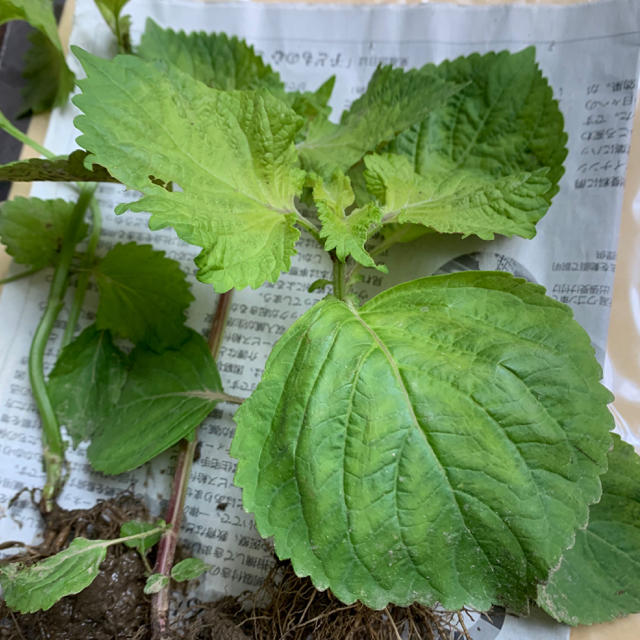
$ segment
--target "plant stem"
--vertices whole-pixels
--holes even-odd
[[[333,263],[333,292],[336,297],[341,300],[345,300],[345,263],[339,260],[332,251],[331,256]]]
[[[39,267],[24,271],[17,274],[0,279],[0,286],[11,282],[16,281],[37,273],[42,270],[42,267]]]
[[[170,528],[162,537],[158,546],[157,556],[154,572],[169,577],[173,563],[184,507],[187,487],[194,456],[198,442],[196,429],[191,440],[182,441],[176,469],[174,475],[171,494],[167,512],[166,521]],[[162,590],[152,596],[152,640],[163,640],[168,637],[169,625],[169,583]],[[209,336],[209,345],[212,355],[216,360],[221,345],[223,334],[231,304],[232,291],[220,294]]]
[[[296,212],[297,214],[296,222],[313,236],[318,243],[319,243],[323,248],[324,244],[320,236],[319,230],[313,223],[298,212]]]
[[[57,156],[14,126],[4,115],[0,113],[0,128],[7,132],[10,135],[21,142],[25,145],[30,147],[46,158],[51,159]]]
[[[62,340],[61,347],[68,345],[72,340],[84,302],[85,297],[91,273],[89,269],[85,269],[79,275],[74,297],[65,329]],[[102,219],[101,212],[98,202],[93,196],[89,205],[92,213],[92,228],[84,260],[85,266],[90,266],[93,262],[101,231]]]
[[[55,269],[47,303],[44,313],[35,331],[29,355],[29,374],[33,395],[41,417],[43,445],[43,458],[46,475],[46,481],[42,494],[42,508],[49,513],[53,506],[53,502],[64,484],[63,474],[64,464],[64,446],[57,418],[48,394],[44,374],[44,352],[55,321],[62,307],[68,283],[69,269],[75,250],[75,241],[87,207],[95,189],[95,184],[89,184],[82,190],[73,210],[61,249],[58,263]]]

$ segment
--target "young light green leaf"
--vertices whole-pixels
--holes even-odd
[[[47,200],[18,197],[13,200],[5,202],[0,206],[0,239],[6,246],[7,252],[18,263],[31,265],[38,268],[56,264],[60,250],[74,206],[74,202],[68,202],[61,199]],[[86,234],[87,226],[82,223],[77,242]]]
[[[166,587],[169,583],[169,579],[167,576],[160,574],[151,574],[147,579],[144,589],[144,593],[147,595],[151,595],[159,592]]]
[[[146,25],[137,54],[148,60],[163,61],[174,66],[210,87],[224,90],[265,88],[278,93],[284,93],[284,86],[278,74],[255,53],[254,48],[235,36],[230,37],[223,33],[194,32],[189,34],[161,28],[152,19],[147,19]]]
[[[377,68],[368,85],[366,92],[351,105],[350,109],[343,113],[339,125],[319,118],[311,123],[306,139],[298,145],[301,157],[306,166],[324,176],[330,176],[337,168],[345,172],[360,160],[365,153],[390,140],[403,130],[420,121],[433,109],[443,104],[461,88],[459,84],[444,81],[436,74],[434,65],[426,65],[420,69],[405,71],[388,66]]]
[[[283,95],[279,92],[275,95],[286,101],[294,111],[304,118],[305,122],[303,129],[299,132],[298,137],[301,141],[307,135],[309,126],[311,122],[317,119],[327,119],[331,113],[331,109],[328,104],[332,94],[335,83],[335,76],[331,76],[328,80],[323,83],[316,91],[295,92],[288,92]]]
[[[117,30],[117,24],[122,10],[129,0],[94,0],[96,5],[97,6],[105,21],[115,35]]]
[[[98,264],[93,272],[97,282],[100,296],[96,319],[96,327],[101,330],[108,330],[137,344],[142,342],[157,351],[178,346],[188,338],[188,330],[184,325],[186,309],[194,298],[190,292],[185,276],[177,262],[166,257],[162,251],[156,251],[149,245],[141,245],[133,243],[117,244]]]
[[[212,567],[207,563],[197,558],[187,558],[177,563],[171,570],[171,578],[179,582],[196,579]]]
[[[122,524],[120,530],[120,537],[124,538],[151,531],[155,532],[145,537],[141,537],[131,540],[124,541],[125,545],[138,551],[141,556],[145,556],[151,548],[158,543],[162,535],[162,531],[157,531],[158,527],[166,526],[164,520],[160,520],[154,523],[132,520]]]
[[[33,158],[17,161],[0,166],[0,180],[13,181],[34,181],[93,182],[118,182],[104,168],[94,164],[90,170],[84,166],[84,161],[88,153],[83,150],[76,150],[68,156],[60,156],[52,159],[40,158]]]
[[[538,589],[538,604],[555,618],[570,625],[599,623],[611,620],[616,617],[640,612],[640,585],[638,578],[640,567],[640,459],[632,447],[613,434],[614,445],[608,456],[609,465],[606,473],[601,477],[603,492],[601,500],[590,508],[588,527],[576,533],[575,543],[564,555],[561,562],[551,573],[548,580]]]
[[[93,324],[82,332],[75,340],[65,347],[59,356],[49,376],[48,386],[49,396],[60,424],[66,426],[75,446],[81,441],[90,439],[96,427],[118,399],[127,374],[127,357],[113,344],[109,331],[99,331]]]
[[[550,86],[535,61],[535,49],[530,47],[515,54],[506,51],[481,55],[477,54],[444,62],[436,68],[442,80],[464,85],[463,89],[448,100],[445,105],[432,111],[423,122],[399,136],[391,150],[408,155],[416,172],[424,176],[434,173],[445,179],[455,171],[474,172],[485,179],[515,176],[524,172],[531,173],[547,167],[548,190],[544,195],[548,203],[558,190],[558,182],[564,171],[562,164],[567,154],[563,118]]]
[[[130,32],[131,20],[130,16],[121,16],[122,10],[129,0],[94,0],[105,21],[116,38],[121,52],[126,53],[131,51],[131,41]]]
[[[115,178],[145,195],[140,201],[118,207],[118,213],[127,209],[152,212],[150,227],[156,229],[172,225],[182,239],[204,248],[195,261],[200,268],[197,278],[213,284],[217,291],[261,285],[265,280],[275,281],[281,271],[289,269],[299,231],[294,226],[298,216],[293,199],[301,191],[304,174],[297,166],[298,162],[293,142],[302,122],[294,112],[267,92],[220,91],[209,88],[173,67],[149,63],[132,56],[121,56],[112,61],[102,60],[76,49],[89,78],[80,82],[83,92],[73,100],[85,114],[75,120],[83,134],[77,141],[92,153],[92,160],[106,167]],[[153,178],[175,183],[182,188],[171,193],[153,183]]]
[[[475,170],[461,169],[457,171],[432,172],[424,176],[415,173],[409,159],[400,155],[367,155],[365,176],[369,190],[379,199],[384,213],[383,222],[420,224],[442,233],[459,233],[464,236],[475,235],[485,240],[492,240],[496,233],[508,236],[517,235],[528,238],[535,236],[535,225],[548,209],[547,195],[551,184],[546,176],[548,169],[540,169],[532,173],[522,172],[500,178],[496,178]]]
[[[94,468],[105,473],[116,474],[133,469],[145,463],[183,438],[188,437],[222,398],[220,377],[206,341],[195,331],[189,330],[189,339],[176,350],[167,350],[159,355],[137,347],[131,354],[131,368],[117,405],[106,415],[93,437],[88,452],[89,459]]]
[[[497,602],[520,611],[572,540],[576,528],[586,524],[589,504],[600,498],[599,474],[605,469],[612,419],[606,405],[612,396],[599,384],[601,373],[587,335],[573,319],[569,308],[545,296],[543,288],[503,273],[467,272],[418,280],[389,289],[358,309],[332,298],[325,299],[296,322],[274,348],[258,388],[236,413],[237,430],[230,453],[239,460],[235,483],[243,488],[243,505],[254,513],[261,536],[273,536],[279,558],[290,558],[298,576],[310,575],[317,589],[328,588],[345,603],[357,600],[377,610],[392,602],[404,606],[416,601],[455,610],[466,604],[482,610]]]
[[[64,56],[54,43],[43,32],[37,31],[29,35],[30,46],[24,58],[23,76],[26,82],[25,86],[22,92],[24,103],[22,109],[23,113],[39,113],[65,105],[75,84],[75,76],[66,63]]]
[[[345,211],[354,203],[354,195],[349,178],[341,172],[337,171],[326,181],[319,177],[314,180],[313,187],[313,197],[317,207],[319,220],[323,223],[319,236],[325,239],[325,250],[330,251],[335,249],[338,259],[344,262],[348,255],[352,255],[353,259],[367,267],[375,267],[381,270],[386,269],[376,265],[374,261],[364,249],[364,245],[373,229],[380,221],[382,213],[378,207],[372,203],[353,211],[348,216]]]
[[[32,613],[39,610],[47,610],[62,597],[80,592],[90,584],[98,574],[100,565],[105,558],[107,549],[111,542],[103,540],[91,540],[81,537],[73,538],[68,548],[46,559],[27,567],[13,563],[0,568],[0,584],[3,590],[3,596],[9,608],[25,613]]]

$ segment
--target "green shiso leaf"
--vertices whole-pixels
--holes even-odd
[[[0,584],[3,590],[3,596],[9,608],[25,613],[32,613],[39,610],[47,610],[62,597],[80,592],[90,584],[98,574],[100,564],[105,558],[110,541],[100,540],[91,540],[81,537],[76,537],[66,550],[27,567],[13,563],[0,568]]]
[[[423,120],[398,136],[387,150],[402,155],[380,155],[365,158],[367,187],[383,205],[385,223],[416,223],[443,233],[472,234],[489,241],[496,234],[529,238],[535,236],[535,225],[546,213],[564,170],[562,165],[567,153],[563,118],[551,89],[535,61],[535,49],[529,48],[515,54],[508,52],[477,54],[441,63],[436,70],[442,80],[463,85],[444,105],[435,109]]]
[[[307,312],[276,344],[257,390],[236,412],[237,429],[231,452],[239,460],[235,482],[243,489],[243,505],[255,514],[258,530],[264,537],[273,536],[278,557],[290,558],[298,575],[309,575],[318,589],[330,588],[344,602],[360,601],[373,608],[421,602],[454,610],[466,604],[482,610],[497,602],[521,611],[573,539],[575,530],[587,523],[588,505],[600,499],[600,475],[606,468],[612,419],[606,405],[612,396],[599,384],[601,373],[588,337],[573,318],[569,308],[545,296],[543,288],[502,273],[468,272],[418,280],[386,290],[359,309],[330,297]]]
[[[147,579],[144,589],[144,593],[147,595],[151,595],[159,592],[166,587],[169,583],[169,577],[161,574],[151,574]]]
[[[41,113],[55,107],[61,107],[66,104],[69,96],[75,85],[75,76],[66,64],[63,54],[51,40],[42,31],[37,31],[29,35],[30,46],[24,58],[23,77],[27,80],[22,93],[24,98],[23,112]]]
[[[83,92],[73,100],[84,113],[75,120],[83,134],[77,142],[91,152],[91,160],[105,167],[118,180],[145,195],[140,201],[120,206],[117,210],[147,211],[151,213],[150,226],[155,229],[173,226],[181,239],[204,248],[195,261],[199,267],[198,278],[213,285],[220,292],[233,288],[258,287],[266,280],[275,281],[282,270],[288,270],[299,232],[294,226],[298,216],[293,199],[301,191],[304,174],[298,167],[297,153],[292,143],[303,122],[291,109],[265,91],[221,91],[210,88],[173,67],[157,63],[153,64],[132,56],[120,56],[112,61],[105,61],[75,49],[89,77],[79,83]],[[176,183],[178,187],[171,193],[153,182]]]
[[[127,375],[127,358],[113,343],[109,332],[97,330],[94,324],[86,329],[72,342],[64,348],[49,376],[48,389],[50,398],[59,422],[66,427],[75,445],[83,440],[90,439],[95,429],[105,414],[109,412],[112,404],[116,403]]]
[[[320,236],[325,239],[325,250],[330,251],[335,249],[338,259],[344,262],[348,255],[352,255],[353,259],[367,267],[376,267],[375,262],[364,249],[364,245],[368,238],[371,230],[380,221],[382,213],[379,208],[372,203],[352,211],[347,215],[346,210],[353,204],[355,197],[348,177],[337,170],[328,180],[323,180],[319,177],[314,179],[313,190],[313,198],[318,210],[318,216],[322,224]]]
[[[441,233],[457,233],[467,236],[473,234],[485,240],[492,240],[497,233],[507,236],[517,235],[528,238],[535,236],[535,224],[548,210],[548,201],[544,198],[550,187],[546,168],[532,173],[520,173],[495,179],[482,174],[475,170],[456,170],[445,174],[433,172],[425,176],[415,173],[409,159],[400,155],[386,154],[366,156],[365,161],[366,168],[365,175],[368,189],[376,195],[382,207],[384,223],[417,223]]]
[[[139,245],[135,243],[115,245],[93,270],[100,294],[95,326],[101,330],[110,330],[116,335],[129,339],[136,344],[142,343],[157,351],[178,346],[188,338],[188,330],[184,325],[186,311],[193,298],[179,263],[166,257],[162,251],[156,251],[149,245]]]
[[[131,368],[117,404],[103,417],[103,421],[94,434],[88,452],[89,459],[94,468],[105,473],[116,474],[133,469],[143,464],[185,437],[189,437],[220,400],[221,383],[215,362],[203,337],[189,329],[189,339],[177,350],[167,350],[159,355],[138,346],[131,354]]]
[[[12,20],[25,20],[39,31],[29,36],[31,46],[25,57],[24,76],[27,82],[23,93],[25,102],[23,106],[24,112],[31,111],[36,113],[48,110],[55,106],[61,106],[66,103],[68,96],[74,85],[75,77],[66,64],[50,0],[0,0],[0,24]]]
[[[0,24],[13,20],[25,20],[32,26],[45,34],[58,49],[62,52],[62,46],[58,34],[56,21],[52,9],[52,3],[48,0],[0,0]]]
[[[420,69],[405,71],[387,66],[376,68],[365,93],[352,104],[349,110],[343,113],[339,124],[335,124],[324,118],[318,118],[311,123],[306,139],[299,144],[300,155],[306,167],[324,176],[330,176],[337,168],[345,172],[359,161],[364,154],[375,149],[415,123],[421,122],[429,112],[443,104],[460,89],[460,84],[444,81],[436,74],[434,65],[426,65]]]
[[[62,199],[46,200],[31,198],[18,197],[13,200],[4,202],[0,207],[0,241],[6,245],[7,251],[17,263],[26,264],[38,268],[56,264],[63,239],[65,235],[74,206],[74,202],[68,202]],[[82,224],[76,241],[80,241],[87,231],[87,226]]]
[[[588,527],[577,532],[575,543],[564,555],[560,564],[551,573],[547,582],[538,589],[538,603],[553,617],[570,625],[599,623],[611,620],[616,617],[640,612],[640,583],[638,579],[640,571],[640,459],[632,447],[613,433],[614,445],[608,456],[609,464],[607,472],[601,477],[603,492],[601,500],[590,508]]]
[[[159,27],[152,19],[147,19],[146,25],[137,54],[148,60],[163,61],[174,66],[210,87],[223,90],[267,88],[275,92],[284,92],[284,86],[278,74],[255,53],[254,48],[241,39],[221,33],[212,33],[196,32],[187,34],[183,31],[177,32]]]
[[[17,161],[0,166],[0,180],[13,181],[58,181],[71,182],[75,181],[104,182],[118,182],[102,167],[94,165],[89,169],[85,167],[84,161],[88,153],[83,150],[76,150],[68,156],[60,156],[52,159],[40,158],[34,158]]]
[[[143,521],[132,520],[122,524],[120,530],[120,537],[128,537],[156,530],[161,526],[165,525],[164,521],[160,520],[154,523],[145,522]],[[123,541],[126,546],[136,549],[141,556],[145,556],[150,549],[159,542],[162,535],[162,531],[157,531],[149,536]]]

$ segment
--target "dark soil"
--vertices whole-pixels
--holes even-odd
[[[213,603],[198,604],[183,612],[174,620],[172,630],[166,640],[401,640],[436,640],[454,637],[462,639],[467,635],[459,631],[464,612],[447,613],[415,605],[405,608],[391,606],[381,611],[373,611],[358,603],[346,606],[330,593],[317,591],[308,578],[297,578],[289,562],[280,562],[275,565],[258,592],[235,598],[227,597]],[[47,611],[30,614],[20,614],[9,611],[0,601],[0,640],[151,640],[150,621],[150,597],[142,593],[146,578],[145,567],[136,551],[120,545],[111,546],[98,576],[90,586],[78,594],[64,598]],[[131,519],[151,521],[147,508],[129,493],[112,500],[100,502],[92,509],[67,511],[58,508],[45,516],[45,540],[36,547],[28,547],[13,559],[28,565],[64,549],[75,536],[105,539],[118,537],[121,524]]]

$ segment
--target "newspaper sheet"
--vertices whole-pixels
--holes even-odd
[[[490,243],[472,239],[422,240],[385,256],[391,275],[368,272],[359,292],[364,299],[378,290],[420,275],[464,269],[502,269],[544,285],[552,297],[568,304],[591,336],[599,361],[603,362],[616,261],[617,236],[637,84],[640,37],[640,4],[635,0],[610,0],[577,6],[517,6],[461,7],[453,5],[367,6],[212,4],[182,0],[133,0],[126,8],[133,18],[134,41],[141,35],[147,16],[172,29],[222,31],[246,38],[281,75],[290,89],[313,90],[334,73],[337,79],[331,103],[336,118],[363,90],[377,64],[390,64],[407,68],[475,52],[506,49],[513,51],[535,44],[540,66],[551,83],[565,117],[570,147],[561,189],[534,240],[499,239]],[[240,490],[233,486],[234,461],[227,455],[234,428],[231,406],[221,404],[200,427],[201,454],[193,466],[182,534],[191,552],[212,564],[196,594],[203,598],[255,588],[270,565],[270,553],[257,533],[251,516],[243,511]],[[51,274],[44,273],[5,286],[0,302],[0,505],[6,505],[19,489],[42,486],[39,421],[30,392],[26,367],[29,344],[47,294]],[[302,234],[291,271],[274,284],[236,292],[218,362],[226,392],[247,397],[259,381],[267,355],[280,335],[324,293],[307,293],[310,282],[330,276],[330,264],[311,238]],[[118,186],[102,185],[98,193],[105,220],[101,253],[117,242],[150,243],[180,262],[189,276],[196,299],[189,312],[189,325],[206,334],[217,299],[211,288],[195,281],[193,259],[199,250],[182,243],[171,230],[150,233],[145,214],[113,215],[115,204],[137,197]],[[175,454],[170,452],[140,470],[113,478],[91,472],[81,448],[69,451],[71,475],[59,502],[66,508],[84,507],[133,486],[155,513],[163,513]],[[497,613],[490,620],[481,617],[469,625],[476,640],[521,638],[568,639],[568,629],[538,614],[526,621]],[[113,55],[113,41],[91,0],[78,0],[71,42],[100,55]],[[32,541],[40,521],[25,495],[0,521],[0,538]],[[74,107],[69,106],[53,114],[45,145],[58,154],[75,149]],[[37,197],[75,197],[66,185],[37,184],[31,193]],[[53,363],[65,320],[63,311],[46,354],[49,367]],[[89,324],[95,316],[91,294],[81,323]],[[70,60],[75,71],[81,73],[76,60]]]

